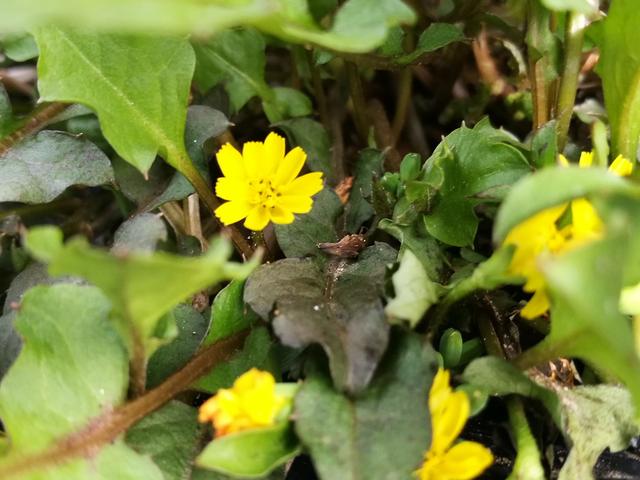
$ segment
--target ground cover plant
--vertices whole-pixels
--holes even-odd
[[[632,0],[275,0],[0,0],[0,479],[208,480],[231,479],[403,480],[639,478],[640,417],[640,188],[637,159],[640,130],[640,51],[635,40],[640,11]]]

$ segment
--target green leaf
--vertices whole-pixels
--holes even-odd
[[[9,97],[3,84],[0,87],[0,138],[2,138],[9,134],[14,129],[14,125],[15,121],[13,117],[13,111]]]
[[[328,183],[333,183],[335,174],[331,166],[331,154],[330,149],[331,145],[329,137],[322,124],[310,118],[293,118],[288,120],[275,123],[273,126],[278,128],[284,131],[292,145],[301,147],[307,154],[307,164],[310,170],[323,172]]]
[[[512,140],[503,132],[494,129],[486,122],[481,122],[472,129],[463,126],[447,136],[437,148],[425,165],[425,175],[427,181],[438,188],[434,206],[424,219],[427,231],[437,239],[447,244],[457,246],[467,246],[473,243],[479,221],[474,211],[474,207],[482,202],[482,194],[497,188],[508,187],[531,170],[521,152],[511,144]],[[477,158],[483,158],[482,163]]]
[[[441,286],[431,281],[420,261],[408,248],[402,256],[399,269],[393,274],[392,279],[395,295],[393,299],[389,300],[385,308],[385,313],[390,317],[389,321],[393,324],[400,323],[404,320],[408,321],[411,328],[415,327],[430,307],[437,302],[443,290]]]
[[[230,388],[237,377],[254,367],[263,370],[269,371],[276,375],[278,374],[274,365],[273,350],[273,342],[267,330],[263,327],[255,327],[251,332],[245,341],[243,349],[235,354],[231,359],[218,365],[204,375],[194,384],[194,388],[205,392],[214,393],[221,388]]]
[[[455,368],[459,363],[462,357],[463,347],[463,340],[460,331],[449,327],[441,336],[438,349],[443,358],[443,367],[447,369]]]
[[[346,232],[357,233],[361,226],[374,215],[374,210],[369,200],[372,196],[372,186],[374,178],[378,178],[382,176],[384,157],[383,153],[374,149],[367,149],[360,152],[353,172],[354,180],[349,197],[349,201],[345,207],[346,223]]]
[[[184,131],[189,91],[195,60],[192,49],[185,39],[163,38],[144,36],[101,35],[48,26],[36,29],[35,36],[41,53],[38,64],[38,75],[41,100],[75,102],[87,105],[97,113],[105,137],[120,156],[144,173],[148,171],[158,153],[169,163],[182,172],[193,168],[184,147]],[[131,80],[135,71],[135,81]]]
[[[596,195],[600,198],[605,198],[617,193],[640,197],[640,189],[621,177],[606,172],[598,168],[579,168],[575,166],[567,167],[546,168],[523,179],[514,186],[503,202],[498,213],[494,226],[493,238],[495,243],[500,243],[512,228],[541,210],[564,203],[576,198],[592,196]]]
[[[268,474],[277,467],[294,457],[299,452],[299,445],[289,422],[283,422],[272,427],[249,430],[220,437],[210,442],[196,460],[198,466],[234,476],[245,478],[261,478]]]
[[[402,334],[394,337],[388,352],[369,387],[357,397],[349,397],[334,390],[329,380],[321,376],[310,377],[304,382],[295,399],[296,432],[312,456],[317,472],[322,480],[409,479],[422,462],[424,454],[430,444],[431,434],[428,400],[430,386],[437,366],[434,351],[415,334]]]
[[[502,396],[516,394],[539,400],[547,409],[571,446],[571,450],[560,472],[559,478],[563,480],[593,478],[593,467],[601,453],[607,448],[612,452],[620,451],[628,447],[633,437],[638,435],[640,431],[634,412],[632,399],[627,390],[618,386],[608,385],[582,386],[571,389],[559,388],[553,391],[540,386],[508,362],[494,357],[485,357],[474,361],[465,369],[464,379],[470,386],[491,394]]]
[[[395,261],[396,252],[385,244],[377,244],[362,251],[357,262],[341,259],[334,259],[328,262],[326,270],[321,269],[312,259],[287,259],[262,266],[248,279],[244,299],[258,315],[267,320],[275,306],[273,322],[274,330],[284,344],[296,348],[319,342],[328,356],[333,378],[338,388],[354,392],[362,390],[368,383],[387,346],[389,329],[385,319],[381,298],[386,264]]]
[[[203,92],[222,82],[230,98],[231,105],[234,111],[238,111],[254,96],[260,96],[263,100],[271,101],[275,100],[275,95],[264,79],[264,73],[266,61],[264,49],[265,45],[264,37],[254,29],[242,29],[238,30],[228,30],[217,35],[206,43],[194,43],[194,48],[197,60],[194,80]]]
[[[132,253],[125,256],[118,256],[90,247],[85,239],[76,237],[63,246],[61,232],[53,227],[36,227],[28,232],[26,239],[27,248],[37,258],[48,263],[51,275],[72,274],[81,276],[102,289],[112,302],[114,311],[124,323],[123,334],[126,326],[133,326],[138,332],[140,338],[149,343],[160,318],[187,297],[223,279],[244,278],[256,266],[256,261],[242,265],[227,262],[232,248],[226,240],[218,239],[212,243],[208,252],[200,258],[181,257],[162,252],[151,254]]]
[[[574,11],[586,14],[592,14],[597,13],[597,7],[593,3],[588,0],[541,0],[541,3],[548,9],[556,11]]]
[[[5,474],[30,455],[36,455],[86,425],[89,420],[120,404],[125,398],[128,382],[128,358],[124,347],[108,318],[110,303],[96,288],[71,285],[37,286],[26,294],[16,321],[16,327],[26,342],[19,357],[0,385],[0,416],[11,442],[11,450],[0,461],[0,476],[9,478]],[[90,458],[54,458],[58,465],[28,465],[31,470],[21,474],[20,479],[83,480],[96,475],[103,478],[163,480],[162,474],[151,460],[132,451],[120,439],[96,450]]]
[[[561,425],[559,410],[559,401],[555,393],[542,387],[533,381],[509,362],[496,357],[482,357],[471,362],[464,371],[463,378],[466,383],[490,395],[504,396],[512,394],[516,394],[538,400],[547,408],[557,425]]]
[[[337,195],[331,190],[326,188],[315,196],[313,208],[309,213],[298,216],[292,224],[275,225],[275,232],[278,243],[286,257],[321,256],[318,244],[324,242],[338,242],[338,234],[335,227],[337,219],[344,209]]]
[[[14,33],[1,36],[0,41],[4,54],[9,58],[17,62],[23,62],[29,60],[38,56],[38,49],[34,39],[30,34],[22,32],[24,33]]]
[[[165,224],[162,219],[155,215],[147,213],[134,216],[120,225],[114,234],[114,242],[111,250],[114,254],[125,255],[131,252],[149,253],[154,252],[159,241],[167,241],[167,230]]]
[[[176,401],[172,401],[157,411],[145,417],[126,433],[126,443],[134,450],[143,455],[148,455],[162,471],[165,480],[182,480],[189,477],[193,467],[192,463],[200,443],[200,430],[197,420],[197,409]]]
[[[605,103],[611,128],[612,144],[615,153],[623,155],[635,163],[640,132],[640,53],[632,41],[636,26],[640,20],[640,13],[634,0],[616,0],[612,4],[602,25],[598,43],[600,50],[600,57],[597,70],[602,79]]]
[[[106,155],[89,141],[60,132],[44,131],[12,148],[0,157],[0,176],[3,180],[0,185],[0,202],[46,203],[53,200],[71,185],[84,185],[93,186],[105,184],[113,181],[113,171]]]
[[[430,279],[434,281],[441,281],[442,273],[444,269],[444,256],[437,241],[428,234],[420,234],[418,227],[414,225],[406,226],[397,224],[388,219],[382,219],[378,225],[380,229],[388,233],[401,242],[400,256],[407,250],[411,250],[421,262]]]
[[[147,389],[153,388],[184,366],[193,356],[202,344],[208,323],[202,314],[189,305],[180,303],[172,312],[177,329],[177,335],[168,343],[159,347],[149,359],[147,370]]]
[[[285,87],[275,87],[273,90],[273,100],[263,100],[263,108],[270,123],[275,123],[288,118],[297,117],[303,117],[313,113],[312,105],[310,99],[303,93],[296,89]]]
[[[259,317],[245,306],[243,299],[245,285],[244,281],[234,280],[217,294],[213,302],[211,314],[210,326],[204,341],[204,345],[210,345],[233,334],[250,327],[253,322]]]
[[[422,56],[428,53],[432,52],[452,43],[460,41],[465,38],[463,30],[459,27],[455,25],[446,23],[432,23],[427,29],[423,31],[413,52],[401,56],[396,59],[399,64],[407,65],[417,60]]]

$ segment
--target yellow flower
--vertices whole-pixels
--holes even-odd
[[[521,312],[522,317],[531,319],[541,315],[548,311],[550,304],[546,293],[544,278],[538,266],[538,261],[541,255],[546,254],[556,255],[574,248],[601,235],[603,231],[603,224],[592,204],[587,199],[576,199],[571,202],[571,223],[560,229],[556,224],[567,208],[566,204],[544,210],[526,220],[510,231],[505,240],[506,245],[514,245],[516,249],[508,269],[509,273],[523,277],[527,280],[522,290],[534,294]],[[609,166],[609,171],[619,176],[628,176],[631,172],[634,165],[628,160],[620,156]],[[591,168],[593,161],[593,152],[582,152],[579,162],[579,168]],[[564,166],[568,166],[569,162],[563,155],[559,155],[559,163]]]
[[[276,393],[276,383],[274,377],[268,372],[260,371],[254,368],[237,378],[231,389],[221,389],[201,406],[199,412],[199,422],[212,421],[217,437],[240,431],[271,426],[276,422],[278,415],[290,399]]]
[[[469,441],[463,441],[451,446],[461,432],[469,416],[470,410],[469,401],[465,393],[460,391],[453,392],[449,384],[450,372],[439,368],[430,391],[429,404],[432,426],[432,442],[422,467],[415,473],[420,480],[466,480],[474,478],[479,475],[493,463],[493,456],[489,449],[478,443]]]
[[[244,226],[255,231],[263,230],[270,221],[280,224],[288,224],[294,221],[294,213],[307,213],[311,210],[313,202],[311,197],[323,188],[322,172],[314,172],[296,178],[306,161],[306,154],[300,147],[296,147],[285,155],[285,138],[271,132],[263,142],[246,142],[241,153],[228,143],[222,146],[217,153],[217,160],[224,176],[218,179],[215,188],[217,196],[227,201],[215,210],[216,215],[226,226],[244,219]]]

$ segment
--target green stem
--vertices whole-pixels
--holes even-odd
[[[349,85],[351,99],[353,103],[354,122],[355,122],[358,133],[363,143],[366,145],[367,143],[369,128],[369,123],[367,115],[367,106],[363,90],[361,79],[356,65],[350,62],[346,62],[346,69]]]
[[[413,74],[411,68],[405,68],[400,75],[395,115],[393,119],[391,128],[393,145],[396,145],[406,121],[408,110],[411,100]]]
[[[558,342],[551,343],[547,337],[535,346],[523,352],[523,353],[513,360],[513,364],[522,370],[526,370],[543,364],[549,361],[556,359],[561,356],[561,352],[566,350]]]
[[[532,90],[534,117],[534,130],[537,130],[549,121],[549,108],[550,82],[546,79],[549,68],[549,60],[547,56],[550,32],[549,28],[550,14],[537,0],[529,0],[527,36],[529,64],[529,73]]]
[[[522,400],[515,396],[507,399],[507,405],[510,425],[515,442],[517,453],[513,468],[508,480],[544,480],[545,476],[544,468],[541,463],[541,455],[536,441],[531,432],[526,416]]]
[[[566,144],[573,110],[581,65],[582,50],[584,39],[584,33],[587,23],[587,19],[585,15],[575,12],[569,12],[566,20],[565,41],[565,49],[564,53],[565,59],[564,67],[561,78],[556,111],[558,121],[557,126],[557,133],[558,151],[562,152]]]

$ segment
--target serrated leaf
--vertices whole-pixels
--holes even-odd
[[[279,246],[287,257],[317,256],[322,254],[317,245],[322,242],[338,242],[338,235],[335,225],[339,215],[343,212],[343,207],[338,197],[332,190],[326,188],[314,197],[314,204],[312,209],[309,213],[297,216],[296,220],[291,224],[275,225],[275,231]]]
[[[472,129],[463,126],[446,137],[425,164],[425,175],[427,181],[438,188],[434,207],[424,217],[427,231],[437,239],[447,244],[457,246],[467,246],[473,243],[479,221],[473,208],[482,201],[476,195],[489,190],[504,186],[509,186],[531,170],[522,152],[512,145],[510,140],[503,132],[494,129],[486,122],[481,122]]]
[[[297,348],[313,343],[319,343],[327,353],[333,378],[338,388],[353,392],[361,391],[369,382],[388,342],[389,327],[385,320],[381,297],[386,264],[395,260],[396,252],[385,244],[377,244],[361,252],[357,262],[340,259],[335,259],[327,263],[326,271],[322,269],[311,259],[287,259],[261,266],[248,280],[245,290],[245,300],[263,319],[269,319],[271,312],[275,306],[273,322],[275,332],[284,344]]]
[[[26,239],[27,247],[32,255],[49,264],[49,271],[51,275],[72,274],[81,276],[102,289],[112,302],[115,313],[123,321],[125,326],[134,326],[143,341],[151,339],[160,318],[187,297],[223,279],[244,278],[256,265],[255,261],[243,265],[227,262],[232,249],[226,240],[218,239],[212,243],[208,252],[200,257],[182,257],[162,252],[151,254],[132,253],[125,256],[118,256],[90,247],[84,238],[75,238],[63,245],[61,232],[53,227],[36,227],[28,232]]]
[[[100,35],[52,26],[38,28],[34,34],[39,47],[38,76],[41,100],[75,102],[87,105],[97,113],[105,137],[120,156],[144,173],[149,169],[158,153],[170,164],[180,171],[193,168],[184,147],[184,129],[190,84],[195,62],[193,51],[185,39],[114,35]]]
[[[295,456],[299,450],[298,442],[288,421],[271,427],[256,429],[223,436],[210,442],[196,460],[197,465],[236,477],[245,478],[262,478],[279,466]]]
[[[92,143],[85,139],[72,136],[62,132],[44,131],[12,148],[0,157],[0,176],[3,180],[0,184],[0,202],[46,203],[52,201],[68,187],[74,185],[82,185],[93,186],[106,184],[113,181],[113,172],[108,157]]]
[[[612,4],[602,25],[602,29],[598,44],[600,51],[600,57],[597,70],[602,79],[605,103],[611,128],[612,144],[614,150],[617,154],[621,154],[632,161],[636,160],[638,142],[640,134],[640,55],[634,45],[628,40],[634,36],[635,27],[640,21],[640,11],[637,4],[634,0],[616,0]]]
[[[294,118],[275,123],[273,126],[279,128],[284,131],[292,145],[299,146],[307,153],[307,163],[310,170],[323,172],[328,183],[331,184],[335,179],[335,173],[331,166],[331,154],[330,150],[331,144],[329,137],[324,127],[318,122],[310,118]]]
[[[97,449],[91,458],[54,458],[52,464],[34,462],[25,464],[23,459],[36,455],[85,425],[92,418],[117,405],[124,400],[128,383],[128,360],[125,348],[108,319],[110,307],[108,300],[94,287],[67,285],[38,286],[26,294],[15,325],[26,341],[21,354],[0,385],[0,416],[11,440],[11,448],[8,454],[0,459],[0,477],[5,478],[67,480],[83,480],[95,475],[105,478],[162,480],[162,474],[151,460],[135,453],[120,440]]]
[[[126,435],[126,443],[134,450],[143,455],[148,455],[162,471],[165,480],[183,480],[189,476],[193,467],[193,461],[200,443],[200,428],[197,421],[197,409],[176,401],[172,401],[159,410],[148,415],[130,429]]]
[[[393,274],[392,279],[395,293],[395,297],[389,300],[385,308],[385,313],[390,317],[389,321],[393,324],[400,323],[405,320],[409,322],[410,327],[415,327],[429,308],[437,302],[442,292],[442,287],[431,281],[421,263],[411,250],[407,249],[401,257],[399,269]]]
[[[311,454],[317,471],[322,480],[406,479],[410,478],[423,461],[423,456],[430,443],[431,433],[428,403],[429,390],[436,367],[435,355],[432,349],[413,334],[402,334],[393,338],[392,346],[380,366],[370,386],[356,398],[344,395],[334,390],[329,379],[319,376],[310,377],[304,382],[295,398],[294,416],[296,420],[296,432]]]

